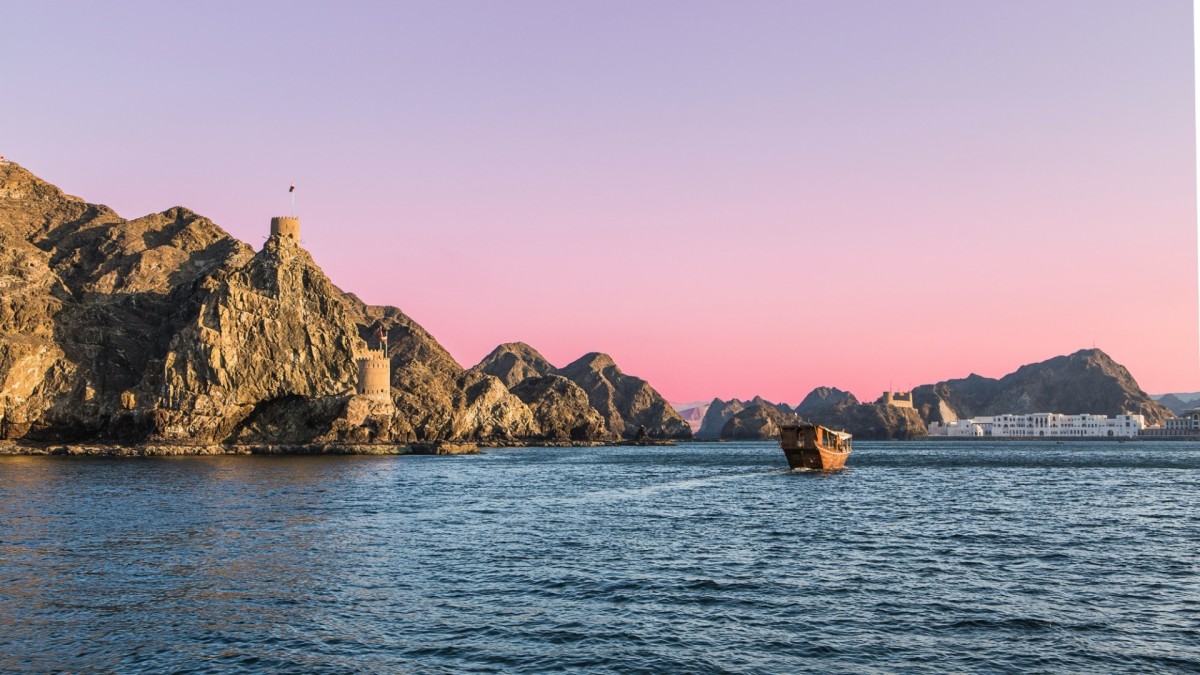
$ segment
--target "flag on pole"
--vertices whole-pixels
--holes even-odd
[[[384,351],[386,355],[387,350],[387,342],[388,338],[386,333],[381,326],[379,329],[379,337],[382,344],[383,351]]]
[[[290,184],[289,191],[289,193],[294,193],[295,189],[295,187],[294,183],[292,184]]]

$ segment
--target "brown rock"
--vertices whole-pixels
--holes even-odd
[[[541,377],[527,377],[512,388],[512,393],[519,397],[532,411],[543,438],[547,440],[571,440],[580,441],[604,439],[615,437],[609,433],[604,420],[590,403],[586,392],[577,385],[564,377],[556,375],[548,375]]]
[[[590,402],[604,420],[609,434],[631,439],[643,425],[651,438],[691,438],[691,429],[669,403],[642,379],[623,374],[609,356],[601,353],[590,353],[561,369],[557,372],[581,387],[587,394]]]
[[[542,355],[525,343],[515,342],[499,345],[476,366],[472,370],[497,377],[509,389],[529,377],[541,377],[553,373],[555,369]]]

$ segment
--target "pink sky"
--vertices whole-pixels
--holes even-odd
[[[425,326],[466,366],[502,341],[525,340],[560,366],[588,351],[604,351],[673,400],[756,395],[796,403],[815,385],[834,385],[872,399],[891,383],[897,388],[975,373],[991,376],[1094,344],[1124,363],[1148,392],[1198,391],[1192,22],[1189,0],[1111,1],[830,0],[819,2],[547,2],[494,3],[23,3],[7,8],[0,32],[0,152],[75,195],[110,205],[127,218],[184,204],[259,247],[271,216],[288,211],[287,184],[296,181],[305,244],[335,283],[373,303],[397,305]]]

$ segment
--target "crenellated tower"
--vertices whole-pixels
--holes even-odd
[[[356,359],[359,369],[359,376],[357,388],[358,394],[374,400],[392,403],[391,391],[390,364],[390,359],[387,352],[387,341],[386,334],[380,328],[380,339],[381,347],[377,349],[369,349]]]
[[[298,217],[292,216],[280,216],[271,218],[271,226],[270,233],[272,236],[279,235],[290,238],[296,241],[300,240],[300,221]]]

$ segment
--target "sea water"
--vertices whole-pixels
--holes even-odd
[[[1167,671],[1200,669],[1200,443],[859,442],[846,471],[830,474],[789,472],[777,445],[768,443],[681,444],[675,447],[496,449],[476,457],[198,457],[140,459],[0,457],[0,670],[383,672],[610,672]]]

